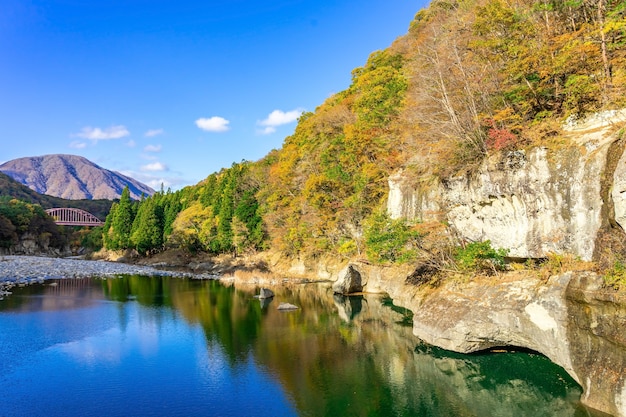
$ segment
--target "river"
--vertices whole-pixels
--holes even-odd
[[[254,298],[260,288],[237,288],[214,281],[162,277],[128,276],[117,278],[94,278],[57,280],[13,289],[13,294],[0,303],[0,416],[443,416],[511,416],[590,416],[590,412],[579,404],[581,389],[564,371],[541,355],[527,352],[490,353],[461,356],[420,343],[411,333],[411,314],[380,295],[344,297],[333,295],[328,284],[296,284],[274,289],[277,296],[267,302]],[[276,306],[284,301],[301,307],[294,311],[279,311]]]

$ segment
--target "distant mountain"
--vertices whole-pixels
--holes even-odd
[[[54,154],[34,157],[26,157],[12,160],[0,165],[0,171],[40,194],[44,194],[70,200],[91,199],[106,199],[111,200],[119,198],[125,186],[129,187],[131,198],[140,199],[142,194],[151,195],[156,191],[146,185],[134,179],[101,167],[83,157],[74,155]]]
[[[91,200],[86,199],[80,200],[66,200],[61,198],[40,194],[34,191],[5,174],[0,171],[0,198],[6,197],[13,198],[30,203],[39,204],[45,209],[61,207],[82,209],[91,213],[103,221],[109,212],[113,201],[105,199]]]

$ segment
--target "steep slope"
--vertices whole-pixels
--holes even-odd
[[[0,165],[0,170],[26,186],[39,193],[72,200],[85,199],[114,199],[119,198],[124,187],[128,185],[132,199],[140,199],[142,194],[152,195],[155,191],[146,185],[119,173],[105,169],[82,157],[73,155],[54,154],[34,157],[28,157],[12,160]]]

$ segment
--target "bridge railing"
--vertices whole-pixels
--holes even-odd
[[[92,214],[84,210],[75,208],[53,208],[46,210],[46,213],[51,216],[57,225],[80,226],[97,226],[104,225],[102,221]]]

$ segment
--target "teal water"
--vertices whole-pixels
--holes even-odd
[[[381,296],[337,297],[326,286],[309,284],[276,289],[276,298],[265,305],[253,297],[259,288],[236,289],[211,281],[131,276],[114,279],[64,280],[16,289],[12,295],[0,303],[0,416],[425,416],[591,416],[579,403],[581,390],[562,369],[536,353],[511,353],[459,355],[422,344],[411,334],[410,313]],[[281,312],[275,308],[282,301],[302,307],[295,312]]]

